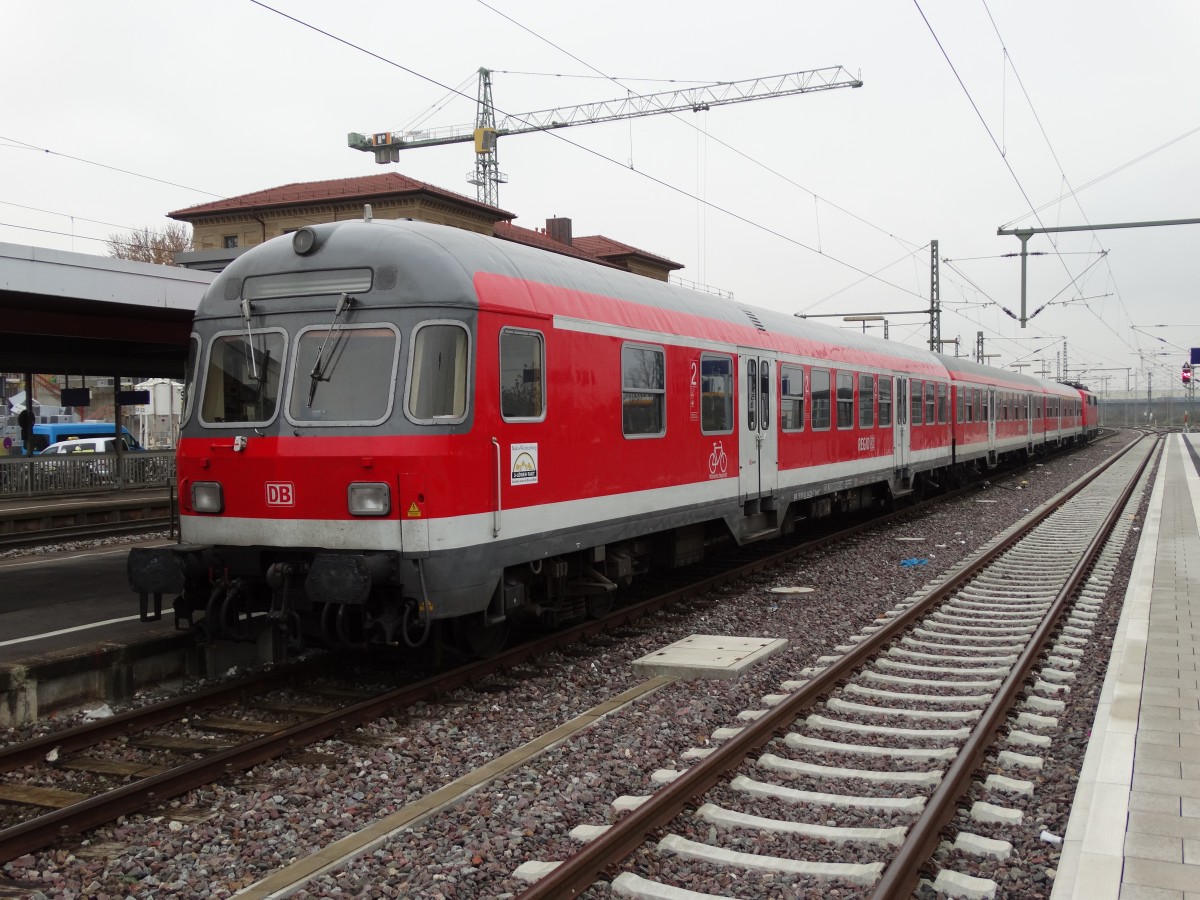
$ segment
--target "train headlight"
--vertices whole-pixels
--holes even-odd
[[[388,483],[351,483],[348,490],[348,507],[351,514],[358,516],[384,516],[390,513],[390,489]]]
[[[197,512],[208,513],[221,513],[223,509],[223,493],[221,484],[217,482],[196,482],[191,486],[192,508]]]
[[[318,239],[316,232],[311,227],[305,226],[294,232],[292,241],[294,252],[300,255],[307,255],[317,247]]]

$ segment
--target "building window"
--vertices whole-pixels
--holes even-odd
[[[223,244],[223,248],[228,249],[233,249],[239,246],[237,235],[226,235],[222,237]]]

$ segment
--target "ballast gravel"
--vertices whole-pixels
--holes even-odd
[[[304,750],[308,763],[282,758],[43,852],[23,856],[0,867],[0,889],[25,889],[32,898],[226,898],[285,865],[359,830],[641,681],[631,670],[633,660],[694,632],[788,639],[788,646],[735,681],[674,682],[620,709],[450,807],[404,829],[374,851],[310,882],[293,897],[507,898],[528,886],[511,874],[523,862],[564,859],[580,846],[568,833],[578,825],[607,825],[617,817],[611,805],[619,796],[649,794],[655,770],[687,768],[686,750],[713,746],[714,729],[739,726],[738,712],[765,708],[763,700],[907,598],[1119,448],[1123,437],[1052,459],[1018,476],[1003,476],[917,520],[894,525],[715,591],[687,606],[500,677]],[[1025,815],[1011,858],[988,867],[1005,897],[1048,897],[1060,848],[1039,839],[1040,831],[1063,835],[1119,609],[1109,602],[1099,618],[1032,796],[1017,800]],[[866,896],[862,886],[745,869],[733,870],[644,849],[628,868],[695,890],[748,898],[818,895],[828,899]],[[677,834],[743,851],[833,862],[869,860],[869,853],[813,838],[722,829],[684,815],[671,825]],[[809,762],[885,771],[892,763],[874,756],[823,758],[820,752],[790,751]],[[890,787],[859,779],[851,784],[854,794],[888,796]],[[724,787],[708,798],[730,809],[751,811]],[[907,813],[879,812],[872,824],[888,828],[911,820]],[[1134,548],[1128,547],[1111,596],[1122,596]],[[871,745],[871,736],[827,734],[828,740]],[[771,588],[809,586],[812,592],[781,594]],[[24,739],[25,730],[0,733],[4,743]],[[895,767],[918,772],[933,766],[907,761]],[[804,778],[794,787],[820,790],[819,779]],[[597,885],[586,896],[609,897],[608,890]],[[982,788],[972,800],[997,800]],[[755,777],[752,757],[742,773]]]

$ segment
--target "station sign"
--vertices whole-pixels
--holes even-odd
[[[1200,348],[1190,348],[1190,365],[1195,366],[1200,365]]]

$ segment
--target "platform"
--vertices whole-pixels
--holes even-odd
[[[165,486],[151,488],[139,487],[120,490],[98,490],[82,493],[30,497],[22,496],[0,496],[0,547],[7,539],[22,538],[36,539],[43,534],[124,524],[133,525],[145,521],[162,521],[164,530],[169,529],[173,510],[173,488]]]
[[[1167,437],[1115,639],[1060,858],[1051,900],[1200,900],[1200,521],[1199,435],[1175,433]]]

